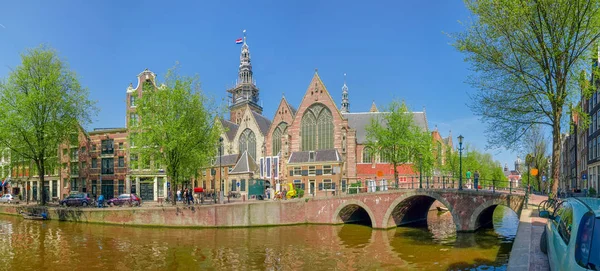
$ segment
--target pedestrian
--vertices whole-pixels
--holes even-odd
[[[475,189],[478,190],[478,182],[480,175],[477,169],[474,174],[474,181]]]
[[[181,201],[181,191],[179,188],[176,193],[177,195],[177,201]]]
[[[467,188],[471,188],[471,175],[472,175],[470,170],[471,169],[467,170],[466,175],[467,184]]]
[[[193,193],[192,189],[190,189],[188,193],[188,204],[192,205],[194,204]]]

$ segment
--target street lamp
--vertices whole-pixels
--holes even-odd
[[[424,188],[422,186],[422,159],[423,155],[420,153],[418,154],[419,160],[419,168],[420,172],[419,181],[419,187],[420,189]]]
[[[459,175],[459,190],[462,190],[462,154],[463,148],[462,146],[464,137],[461,135],[458,136],[459,144]]]
[[[222,147],[223,137],[220,137],[219,140],[219,173],[220,187],[219,189],[220,191],[219,195],[220,203],[223,203],[224,196],[223,185],[222,181],[223,182],[221,166],[222,152]]]

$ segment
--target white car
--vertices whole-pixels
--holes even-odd
[[[1,197],[0,198],[0,203],[11,203],[15,200],[13,196],[10,194],[6,194]]]

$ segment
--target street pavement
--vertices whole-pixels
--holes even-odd
[[[546,219],[538,217],[538,206],[540,202],[548,198],[547,196],[531,195],[530,197],[528,209],[523,209],[521,215],[517,235],[513,244],[507,270],[524,270],[543,271],[550,270],[547,255],[541,252],[540,247],[540,240],[544,227],[546,223]]]

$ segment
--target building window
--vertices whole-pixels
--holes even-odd
[[[311,176],[315,176],[316,174],[316,166],[309,166],[308,171],[308,175]]]
[[[82,161],[81,164],[80,168],[81,170],[85,170],[86,166],[86,162],[84,161]]]
[[[246,181],[245,179],[241,179],[240,182],[240,191],[246,191]]]
[[[64,157],[65,156],[67,155],[67,150],[68,149],[64,148],[62,153]]]
[[[57,197],[58,187],[58,180],[54,180],[53,182],[52,180],[52,196],[53,198]]]
[[[260,163],[260,176],[262,179],[265,175],[264,170],[264,159],[262,158],[259,159]]]
[[[86,149],[86,147],[84,146],[82,147],[81,148],[81,153],[85,153]]]
[[[78,175],[79,173],[79,168],[77,163],[71,163],[71,175]]]
[[[97,158],[92,158],[91,164],[91,168],[97,168]]]
[[[302,151],[306,151],[326,149],[332,149],[334,140],[333,118],[330,110],[322,104],[312,104],[304,113],[301,123],[301,129]]]
[[[301,167],[294,167],[293,170],[293,176],[301,176]]]
[[[123,150],[124,148],[123,149],[124,145],[123,142],[120,142],[119,144],[118,142],[119,150]]]
[[[138,115],[135,113],[130,113],[130,126],[137,126],[138,122]]]
[[[232,181],[231,179],[231,187],[230,191],[236,191],[236,188],[237,180],[233,179]]]
[[[281,122],[275,129],[273,133],[272,140],[272,155],[276,157],[279,153],[281,149],[282,143],[282,139],[281,139],[283,135],[287,134],[287,123],[283,122]]]
[[[323,168],[323,174],[326,175],[331,175],[332,173],[332,166],[330,165],[324,165]]]
[[[136,98],[135,94],[132,93],[130,96],[130,107],[135,107],[136,105]]]
[[[101,161],[102,165],[101,166],[101,173],[104,174],[114,174],[114,159],[112,158],[105,158],[101,159]]]
[[[266,174],[265,174],[267,178],[270,178],[271,176],[271,157],[268,157],[265,159],[266,163]]]
[[[72,150],[71,148],[71,160],[78,160],[78,150],[77,148],[73,148]]]
[[[141,160],[141,165],[142,169],[150,169],[150,160],[151,160],[149,156],[147,155],[142,155]]]
[[[135,133],[131,133],[129,137],[130,144],[129,146],[133,148],[134,146],[135,148],[135,138],[136,134]]]
[[[319,185],[319,191],[326,190],[335,190],[335,183],[333,183],[331,179],[324,179]]]
[[[124,162],[124,158],[125,157],[121,156],[119,157],[118,158],[118,167],[125,167]]]
[[[101,143],[101,154],[114,154],[113,141],[114,140],[110,139],[108,140],[102,140]]]
[[[77,178],[71,178],[71,191],[78,191],[78,189]]]
[[[239,141],[239,153],[241,154],[245,151],[247,151],[250,156],[254,159],[256,159],[256,139],[255,135],[253,131],[248,128],[244,130],[240,136]]]
[[[120,194],[124,194],[125,190],[124,180],[118,180],[118,192],[119,196]]]
[[[364,147],[362,153],[362,163],[372,163],[372,152],[370,148],[368,147]]]

